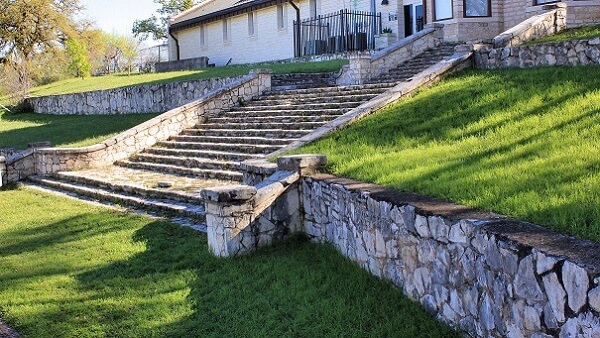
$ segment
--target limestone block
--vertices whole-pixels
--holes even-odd
[[[531,304],[542,302],[545,297],[537,281],[535,274],[534,275],[533,257],[530,255],[521,260],[514,282],[515,286],[515,293],[517,296]]]
[[[577,314],[586,303],[587,299],[587,292],[589,288],[589,278],[586,271],[584,269],[569,261],[566,261],[563,266],[562,271],[562,276],[563,282],[568,298],[568,306]]]

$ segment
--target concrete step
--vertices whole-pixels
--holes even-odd
[[[349,108],[344,108],[342,109],[335,109],[313,110],[304,109],[290,110],[268,110],[246,111],[231,111],[223,113],[217,117],[243,117],[248,119],[251,118],[259,117],[278,116],[312,116],[319,115],[323,116],[330,115],[339,115],[344,114],[353,109]],[[356,106],[359,106],[363,102],[358,102]],[[211,119],[208,121],[212,121],[212,117]],[[297,107],[302,107],[301,105]]]
[[[251,154],[228,151],[201,150],[172,148],[152,147],[144,150],[143,154],[152,154],[169,156],[192,157],[229,161],[242,161],[250,159],[257,159],[265,157],[259,154]]]
[[[227,128],[217,129],[194,128],[185,130],[180,135],[208,136],[209,137],[255,137],[266,138],[289,139],[296,139],[308,134],[310,130],[279,129],[274,128],[270,129],[266,128],[262,129],[246,129],[244,130]]]
[[[331,93],[354,92],[366,90],[388,89],[391,86],[384,84],[366,84],[364,85],[352,85],[346,86],[324,87],[306,89],[302,89],[281,91],[272,91],[264,94],[268,95],[272,94],[277,95],[285,94],[283,95],[294,95],[301,94],[303,95],[308,94],[327,93],[331,94]]]
[[[234,181],[241,181],[243,177],[242,173],[234,171],[224,170],[209,169],[195,168],[191,168],[174,165],[144,162],[140,162],[125,160],[115,162],[115,165],[117,165],[130,168],[148,170],[158,172],[184,176],[223,180]]]
[[[142,153],[132,157],[129,161],[136,162],[141,162],[162,164],[173,165],[182,167],[195,168],[210,169],[234,171],[240,170],[240,161],[230,161],[207,158],[195,157],[187,157],[178,155],[174,156]]]
[[[239,107],[234,108],[237,111],[258,111],[265,110],[269,111],[278,110],[282,111],[285,110],[290,110],[294,111],[301,110],[306,110],[317,111],[335,109],[351,109],[359,105],[360,105],[361,101],[353,101],[351,102],[333,102],[307,103],[299,104],[295,103],[266,105],[254,104],[254,102],[251,102],[246,105]]]
[[[296,123],[315,122],[330,121],[344,114],[344,111],[338,111],[338,115],[286,115],[283,110],[282,115],[251,117],[252,118],[244,117],[225,117],[211,118],[209,122],[213,123],[228,124],[249,123]]]
[[[226,137],[222,136],[208,136],[186,135],[179,135],[171,137],[170,141],[185,142],[195,142],[218,143],[223,143],[223,141],[233,144],[267,144],[277,146],[284,146],[297,139],[286,138],[258,137],[250,137],[230,136]]]
[[[246,122],[244,123],[210,123],[202,124],[198,125],[199,128],[208,129],[226,129],[237,128],[238,130],[257,129],[278,129],[301,130],[306,130],[311,131],[327,123],[325,122],[309,122],[287,123],[275,123]]]
[[[163,141],[157,143],[156,146],[165,148],[176,149],[188,149],[208,150],[219,151],[233,151],[238,153],[253,154],[264,154],[272,152],[281,148],[280,146],[257,144],[244,144],[222,143],[192,142],[185,142]]]
[[[267,106],[285,104],[315,103],[330,102],[354,102],[367,101],[379,95],[379,93],[368,93],[366,94],[333,95],[317,96],[308,97],[302,96],[300,97],[292,95],[286,96],[285,98],[273,99],[272,96],[262,96],[255,100],[248,103],[247,106],[251,105],[254,106]]]
[[[180,191],[175,191],[153,188],[142,187],[140,186],[113,182],[109,180],[82,176],[73,174],[73,172],[59,172],[54,174],[54,178],[63,182],[69,183],[80,184],[109,190],[115,192],[147,198],[176,201],[201,205],[205,202],[196,194],[191,194]]]
[[[389,86],[377,85],[377,88],[362,88],[359,86],[337,87],[332,87],[324,88],[312,91],[300,92],[299,90],[281,91],[271,91],[260,97],[258,100],[262,98],[272,100],[294,100],[299,98],[308,99],[326,100],[330,97],[337,96],[364,95],[378,95],[386,91]]]
[[[38,185],[52,188],[61,191],[71,192],[77,195],[86,196],[101,201],[105,201],[130,206],[137,208],[175,214],[188,217],[192,217],[197,221],[202,223],[205,219],[205,214],[203,204],[189,203],[179,202],[166,199],[158,199],[146,198],[125,193],[120,193],[109,189],[86,185],[84,184],[66,181],[54,178],[49,178],[33,176],[28,179]]]

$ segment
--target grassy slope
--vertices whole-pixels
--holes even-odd
[[[200,70],[163,73],[135,74],[131,75],[121,74],[87,78],[82,80],[78,78],[61,81],[38,87],[32,89],[31,96],[40,96],[109,89],[114,88],[145,84],[151,84],[218,77],[228,77],[248,74],[250,69],[261,68],[267,68],[272,69],[274,73],[326,72],[339,70],[348,60],[332,60],[331,61],[294,63],[284,64],[246,65],[210,68]]]
[[[297,153],[323,153],[329,155],[331,171],[336,174],[404,190],[430,195],[544,225],[561,232],[600,241],[600,67],[546,68],[526,70],[472,71],[455,76],[400,102],[329,137],[301,149]]]
[[[404,298],[399,291],[346,260],[329,246],[313,244],[298,239],[264,250],[250,257],[235,259],[216,259],[208,253],[205,235],[165,222],[108,210],[26,189],[0,192],[0,315],[23,334],[32,337],[276,337],[284,336],[307,337],[335,336],[340,337],[450,337],[456,335],[431,318],[417,305]]]
[[[51,141],[55,146],[66,147],[78,147],[91,145],[99,143],[120,132],[133,127],[158,115],[155,114],[104,115],[100,116],[61,116],[36,114],[32,113],[12,115],[0,111],[0,147],[8,147],[20,149],[25,149],[30,142],[43,141]]]
[[[591,39],[596,37],[600,37],[600,25],[594,25],[590,26],[586,26],[577,28],[567,29],[560,32],[554,35],[530,41],[525,45],[531,45],[543,43],[551,43],[567,41],[576,40],[584,40]]]

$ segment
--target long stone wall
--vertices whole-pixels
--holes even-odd
[[[600,65],[600,38],[596,38],[589,40],[581,40],[521,46],[509,46],[502,48],[480,48],[474,55],[474,61],[477,68],[484,69],[513,68],[525,68],[543,66],[567,66],[590,65]]]
[[[344,255],[372,273],[393,282],[410,298],[420,303],[441,320],[459,330],[478,337],[600,337],[600,244],[567,237],[532,224],[506,219],[498,215],[478,212],[463,206],[447,203],[416,195],[394,192],[381,187],[326,175],[303,178],[302,188],[305,232],[316,241],[331,243]]]
[[[43,114],[66,115],[101,115],[147,113],[161,113],[192,102],[214,90],[230,84],[242,78],[243,76],[227,78],[216,78],[188,81],[182,81],[160,84],[151,84],[105,90],[61,95],[55,95],[29,98],[28,102],[33,108],[35,112]]]
[[[6,162],[9,181],[17,181],[34,174],[43,175],[48,175],[58,171],[63,171],[102,167],[128,157],[133,154],[179,133],[184,129],[189,128],[203,121],[209,116],[218,114],[222,111],[236,105],[241,101],[248,101],[271,88],[271,70],[252,70],[250,74],[224,87],[210,93],[199,100],[169,111],[124,132],[97,145],[80,148],[39,148],[32,150],[29,156],[8,158]]]

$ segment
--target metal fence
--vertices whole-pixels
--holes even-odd
[[[374,14],[369,12],[365,12],[344,10],[340,10],[339,12],[323,15],[300,21],[300,29],[298,29],[298,22],[294,21],[296,56],[304,56],[339,53],[342,52],[372,50],[375,48],[375,35],[381,34],[381,13]]]

